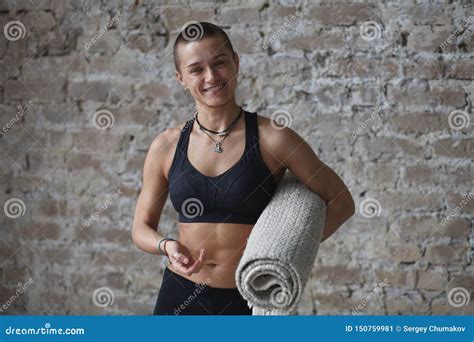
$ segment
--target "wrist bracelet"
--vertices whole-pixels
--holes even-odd
[[[160,253],[160,255],[166,255],[168,258],[168,256],[165,250],[162,251],[160,248],[160,246],[162,241],[166,241],[170,240],[172,241],[176,241],[175,239],[169,238],[162,238],[157,244],[157,248]]]

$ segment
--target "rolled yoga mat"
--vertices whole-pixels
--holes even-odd
[[[288,315],[295,314],[296,307],[300,299],[307,282],[317,254],[325,222],[326,204],[322,198],[300,182],[291,172],[287,172],[279,184],[273,196],[254,226],[248,238],[247,244],[236,271],[236,284],[239,291],[252,310],[252,315]]]

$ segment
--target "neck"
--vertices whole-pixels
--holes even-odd
[[[239,113],[240,109],[238,105],[234,101],[230,101],[224,105],[216,107],[212,107],[205,105],[199,105],[197,109],[199,117],[199,121],[202,125],[208,129],[216,131],[222,131],[229,127],[232,122],[233,122]]]

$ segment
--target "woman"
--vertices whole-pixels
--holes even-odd
[[[270,199],[277,185],[288,168],[297,178],[327,202],[326,221],[322,240],[326,239],[354,213],[354,202],[344,183],[331,169],[319,160],[309,145],[290,128],[278,126],[270,119],[242,109],[234,100],[239,68],[239,58],[225,32],[217,26],[206,22],[199,22],[181,32],[175,41],[174,56],[177,79],[194,100],[197,110],[193,118],[158,135],[151,144],[144,165],[143,187],[135,211],[132,236],[135,244],[146,252],[158,255],[166,255],[169,259],[154,311],[155,315],[251,315],[252,311],[238,291],[235,282],[235,272],[253,226]],[[179,213],[179,241],[164,240],[157,227],[168,193],[174,207]],[[188,37],[192,29],[199,35],[197,39]]]

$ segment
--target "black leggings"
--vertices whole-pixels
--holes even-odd
[[[176,273],[165,267],[163,278],[153,315],[252,315],[252,309],[248,307],[247,302],[240,294],[237,288],[215,288],[210,286],[206,283],[198,284]]]

